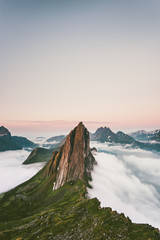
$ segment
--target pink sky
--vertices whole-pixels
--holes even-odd
[[[55,121],[1,121],[0,124],[8,128],[12,135],[19,135],[29,137],[48,136],[46,137],[62,134],[67,134],[77,125],[79,121],[62,121],[59,120]],[[158,129],[160,127],[159,126],[158,122],[153,124],[153,121],[150,125],[147,121],[145,125],[143,122],[139,122],[134,124],[129,122],[120,123],[116,122],[109,122],[84,121],[85,126],[87,127],[89,131],[94,132],[95,132],[97,128],[107,126],[105,127],[110,127],[113,131],[117,132],[117,131],[121,130],[127,133],[141,129],[150,130]]]
[[[89,130],[95,130],[98,126],[107,125],[114,130],[151,129],[160,128],[160,53],[160,2],[156,0],[148,1],[88,1],[48,1],[47,5],[45,1],[0,1],[1,17],[0,31],[2,36],[0,43],[1,54],[0,65],[0,125],[6,125],[13,133],[38,132],[60,131],[73,128],[80,121],[85,121]],[[56,121],[60,119],[65,121]]]

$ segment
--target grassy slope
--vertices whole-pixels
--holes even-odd
[[[0,201],[0,240],[21,239],[27,239],[31,240],[40,239],[64,239],[108,239],[112,240],[125,239],[132,240],[160,239],[159,231],[148,225],[134,224],[127,218],[123,214],[119,214],[115,211],[113,211],[109,208],[100,208],[100,204],[97,199],[91,199],[89,200],[85,198],[86,187],[83,181],[80,181],[68,183],[61,188],[53,192],[52,189],[54,179],[48,178],[44,178],[44,174],[45,168],[31,179],[12,190],[6,193]]]
[[[53,153],[53,150],[42,148],[35,148],[30,154],[27,159],[22,163],[24,164],[28,164],[40,162],[48,162],[51,157]]]

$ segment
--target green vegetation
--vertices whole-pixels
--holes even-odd
[[[66,183],[64,186],[55,191],[52,190],[55,179],[50,177],[45,177],[46,166],[41,171],[28,181],[22,184],[10,191],[6,193],[0,201],[0,240],[12,240],[25,239],[32,240],[39,239],[43,240],[54,239],[105,239],[116,240],[121,239],[134,240],[138,240],[160,239],[159,230],[144,224],[134,224],[122,214],[119,214],[110,208],[100,208],[100,202],[96,199],[89,199],[85,198],[86,187],[84,181],[79,181]]]
[[[22,163],[24,164],[28,164],[40,162],[48,162],[50,159],[52,155],[54,150],[47,149],[41,148],[35,148],[30,154],[27,159]]]

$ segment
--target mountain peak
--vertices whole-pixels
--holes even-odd
[[[93,141],[97,141],[106,142],[104,141],[113,142],[111,141],[115,142],[117,141],[117,137],[116,136],[112,131],[110,128],[105,126],[106,127],[101,127],[96,130],[96,132],[92,135],[92,139]]]
[[[86,177],[90,179],[90,173],[93,168],[93,164],[95,163],[95,160],[90,150],[90,144],[89,133],[87,129],[85,127],[81,121],[70,133],[67,137],[65,142],[63,146],[60,148],[59,152],[54,152],[52,157],[47,167],[47,175],[53,176],[53,177],[55,181],[54,183],[55,189],[59,188],[59,187],[64,185],[66,182],[75,181],[78,179],[82,179]]]
[[[8,129],[3,126],[1,126],[0,129],[0,136],[5,136],[6,135],[11,136],[11,135]]]

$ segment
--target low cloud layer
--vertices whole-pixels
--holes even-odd
[[[39,163],[27,165],[22,165],[23,161],[28,157],[29,153],[28,151],[24,150],[19,150],[15,151],[11,151],[1,152],[0,155],[0,193],[2,193],[11,189],[23,182],[29,179],[34,175],[43,167],[44,163]]]
[[[93,189],[88,189],[89,195],[91,197],[97,197],[100,201],[102,207],[110,207],[114,210],[116,210],[120,213],[123,212],[127,216],[134,222],[139,223],[148,223],[160,229],[160,159],[160,155],[155,153],[150,152],[139,149],[130,149],[124,148],[118,145],[116,146],[109,146],[108,144],[94,143],[92,141],[92,147],[95,146],[98,150],[95,156],[98,164],[94,168],[92,175],[93,180],[91,183]]]

